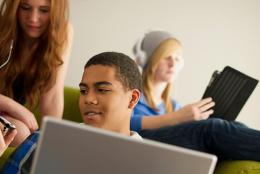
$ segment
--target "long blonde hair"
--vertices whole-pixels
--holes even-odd
[[[47,92],[56,82],[56,76],[58,67],[63,64],[62,55],[67,45],[68,39],[68,19],[69,17],[68,0],[50,0],[50,20],[49,25],[46,31],[39,39],[39,44],[32,56],[31,62],[26,62],[26,59],[20,57],[21,50],[23,45],[21,36],[22,30],[18,22],[17,15],[18,10],[21,0],[3,0],[0,9],[0,64],[4,62],[8,56],[11,42],[14,41],[13,50],[10,61],[4,68],[0,69],[0,77],[1,81],[0,86],[0,93],[13,98],[13,84],[17,77],[22,74],[24,77],[24,89],[23,94],[30,107],[36,106],[35,105],[41,92]]]
[[[143,70],[143,86],[144,96],[146,97],[148,105],[152,108],[156,110],[156,105],[154,101],[152,92],[153,90],[153,82],[156,70],[160,61],[165,58],[169,57],[172,53],[172,52],[182,49],[181,44],[177,39],[173,38],[170,38],[165,40],[153,51],[152,56],[148,58],[148,62]],[[168,83],[165,88],[162,94],[162,98],[165,105],[166,109],[167,112],[171,112],[174,110],[170,96],[170,92],[172,88],[172,83]]]

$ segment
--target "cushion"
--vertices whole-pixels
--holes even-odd
[[[214,174],[260,174],[260,162],[253,161],[239,160],[235,160],[233,161],[224,161],[218,164],[215,170]]]

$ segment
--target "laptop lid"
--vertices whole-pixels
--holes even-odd
[[[115,133],[68,121],[62,121],[45,117],[42,126],[42,131],[33,161],[31,173],[34,174],[56,174],[60,173],[64,174],[79,173],[104,174],[104,173],[123,174],[143,174],[147,173],[152,174],[156,174],[160,173],[165,174],[170,174],[174,173],[183,174],[191,173],[196,174],[212,174],[217,160],[216,156],[187,149],[175,146],[165,144],[149,140],[138,140]]]
[[[211,118],[213,117],[225,119],[231,121],[235,120],[246,102],[255,88],[258,82],[258,80],[251,77],[227,65],[222,72],[215,71],[212,76],[210,81],[204,93],[202,98],[212,97],[215,102],[215,106],[213,107],[214,113],[209,117]]]

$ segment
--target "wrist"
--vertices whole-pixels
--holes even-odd
[[[167,121],[169,124],[169,126],[173,126],[179,124],[179,119],[178,119],[176,114],[175,113],[174,111],[173,113],[171,113],[167,114],[167,117],[168,121]]]

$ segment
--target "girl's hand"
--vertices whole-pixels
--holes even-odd
[[[213,114],[214,110],[209,108],[211,108],[215,105],[214,100],[213,102],[212,98],[206,98],[194,103],[190,104],[187,105],[182,108],[176,112],[178,119],[179,122],[183,122],[190,121],[207,119],[211,114]]]

